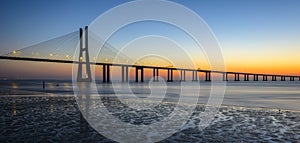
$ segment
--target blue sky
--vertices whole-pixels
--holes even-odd
[[[242,63],[233,63],[236,61],[243,61],[245,64],[255,64],[266,61],[265,65],[274,62],[275,57],[282,66],[287,62],[297,62],[300,45],[299,39],[300,35],[300,0],[175,0],[174,2],[180,3],[194,11],[207,22],[218,39],[223,50],[225,59],[228,65],[237,65],[242,66]],[[16,0],[2,0],[0,6],[0,53],[3,54],[15,49],[19,49],[43,41],[72,32],[83,26],[88,25],[97,17],[107,10],[125,2],[118,0],[91,0],[87,1],[81,0],[28,0],[24,1]],[[292,67],[290,64],[288,68],[300,69],[300,67]],[[251,62],[255,56],[254,63]]]
[[[300,19],[299,15],[300,11],[300,1],[296,0],[247,0],[243,1],[237,0],[190,0],[188,1],[180,0],[175,2],[182,4],[198,13],[209,25],[221,42],[242,41],[240,42],[248,41],[248,39],[258,40],[262,38],[267,40],[271,40],[285,38],[290,38],[295,40],[300,34]],[[14,0],[2,0],[0,7],[0,17],[1,43],[8,43],[7,46],[14,42],[18,46],[22,46],[41,41],[77,30],[78,28],[88,24],[105,11],[126,1],[109,0],[105,1],[91,0],[87,1],[79,0],[28,0],[24,1]]]

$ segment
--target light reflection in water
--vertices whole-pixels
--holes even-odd
[[[16,108],[16,104],[14,104],[13,107],[13,116],[16,116],[17,112]]]
[[[67,97],[67,111],[69,111],[70,104],[69,100],[70,102],[70,97]]]
[[[51,104],[50,107],[50,111],[52,114],[53,110],[53,104]]]
[[[18,87],[16,83],[12,83],[12,87],[13,89],[17,89]]]
[[[93,108],[96,109],[96,104],[94,100],[93,101]]]

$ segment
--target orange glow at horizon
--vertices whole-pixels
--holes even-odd
[[[226,60],[226,70],[229,71],[249,72],[252,73],[272,74],[294,75],[300,75],[300,61],[295,59],[278,59],[274,58],[266,59],[255,58],[257,59],[248,60],[246,59],[234,60],[228,59],[230,60]]]

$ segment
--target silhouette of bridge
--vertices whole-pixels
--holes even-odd
[[[237,72],[220,71],[208,70],[185,68],[178,68],[163,66],[142,65],[136,64],[132,65],[124,63],[112,63],[107,60],[107,56],[116,55],[117,51],[110,45],[106,43],[105,44],[102,49],[102,55],[97,56],[103,59],[101,61],[94,57],[90,59],[89,48],[89,40],[88,27],[85,27],[85,31],[80,27],[79,34],[79,54],[78,61],[71,60],[74,53],[65,53],[69,50],[64,49],[71,46],[66,46],[67,41],[71,41],[73,45],[70,47],[76,47],[77,42],[73,42],[78,40],[78,32],[73,32],[69,34],[44,42],[28,47],[24,48],[20,50],[15,50],[7,54],[0,56],[0,59],[9,60],[25,61],[40,62],[59,63],[74,64],[78,64],[77,79],[78,82],[91,82],[92,80],[90,65],[98,65],[103,67],[103,74],[102,79],[104,83],[111,82],[111,67],[116,66],[121,67],[122,71],[122,82],[128,82],[128,68],[135,68],[135,82],[144,82],[144,69],[153,69],[153,77],[154,81],[158,81],[159,70],[167,70],[167,82],[173,82],[173,71],[180,71],[180,81],[186,81],[186,72],[192,72],[192,81],[198,81],[200,78],[198,73],[205,73],[205,81],[212,81],[212,73],[221,74],[223,77],[223,81],[229,81],[228,75],[234,75],[234,81],[250,81],[251,75],[253,81],[259,81],[259,77],[262,77],[262,81],[268,81],[270,76],[272,81],[277,81],[279,77],[281,81],[286,81],[286,77],[291,81],[295,81],[296,77],[300,80],[300,76],[288,75],[266,74],[255,73]],[[131,59],[125,55],[122,55],[123,60],[127,60]],[[48,52],[49,47],[55,48],[54,52]],[[84,77],[82,69],[86,74]],[[245,77],[240,80],[241,76]],[[83,37],[83,33],[85,33],[84,39]],[[54,44],[61,44],[58,46]],[[32,52],[34,51],[41,51],[39,52]],[[37,49],[41,49],[42,47],[42,51]],[[74,56],[73,59],[77,59]],[[83,39],[85,40],[83,43]]]

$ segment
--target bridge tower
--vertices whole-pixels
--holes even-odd
[[[92,79],[90,65],[89,57],[88,42],[88,26],[86,26],[85,29],[85,46],[83,49],[83,31],[81,27],[79,31],[80,45],[79,60],[78,64],[77,81],[80,82],[92,82]],[[85,75],[84,76],[82,71],[84,67],[85,73]],[[84,65],[86,66],[83,66]]]

